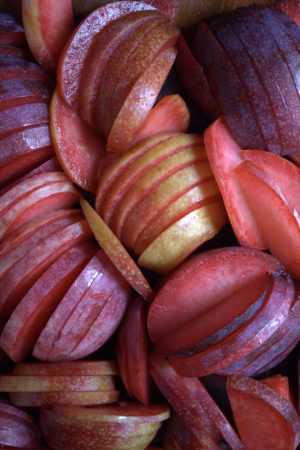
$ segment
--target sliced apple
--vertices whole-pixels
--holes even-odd
[[[105,198],[108,191],[122,173],[128,169],[138,158],[149,151],[158,144],[170,138],[174,137],[174,133],[160,133],[139,142],[126,152],[119,156],[108,153],[104,156],[101,170],[101,174],[97,188],[95,203],[95,209],[100,212],[104,198]]]
[[[70,376],[52,376],[42,375],[32,376],[28,375],[24,376],[20,375],[2,375],[0,380],[1,392],[40,392],[81,391],[113,390],[115,387],[114,377],[108,375],[98,376],[94,375],[82,376],[78,375]]]
[[[0,81],[0,94],[1,98],[0,103],[0,110],[11,108],[21,105],[30,103],[34,103],[43,102],[47,103],[50,101],[52,90],[48,85],[37,80],[25,79],[16,79],[6,80]]]
[[[113,263],[132,287],[145,299],[150,299],[152,296],[152,289],[139,268],[138,267],[117,238],[103,220],[89,204],[89,203],[81,197],[80,203],[84,213],[92,229],[96,239],[105,252]]]
[[[50,71],[55,72],[58,58],[66,42],[73,30],[73,13],[71,0],[62,0],[58,4],[56,0],[24,0],[22,3],[22,20],[27,41],[31,51],[41,66]]]
[[[227,247],[219,249],[206,251],[188,258],[185,263],[171,274],[156,295],[149,310],[148,319],[148,330],[151,338],[155,344],[160,340],[209,308],[217,302],[264,274],[285,269],[277,259],[259,250],[239,247]],[[215,279],[211,283],[211,277]]]
[[[134,244],[133,248],[136,253],[139,254],[143,253],[160,234],[164,232],[167,228],[183,218],[183,217],[200,208],[203,206],[215,203],[221,200],[217,186],[213,178],[211,178],[194,187],[181,195],[164,208],[163,211],[157,210],[157,214],[145,228],[141,232],[138,236]]]
[[[76,245],[67,251],[50,266],[25,295],[12,313],[5,326],[0,337],[0,346],[12,360],[16,362],[25,359],[26,357],[34,347],[39,335],[54,311],[60,301],[76,278],[97,250],[95,243],[91,240]]]
[[[126,313],[124,320],[119,328],[117,341],[116,354],[121,377],[127,391],[130,396],[137,399],[145,405],[151,404],[151,382],[148,364],[148,357],[149,345],[146,326],[146,303],[138,295],[132,300]]]
[[[13,56],[5,55],[0,55],[0,80],[2,81],[16,79],[29,79],[38,81],[50,85],[48,86],[54,88],[55,80],[53,76],[42,69],[40,65],[35,62],[29,61],[23,58],[18,58]]]
[[[77,109],[79,98],[79,84],[80,76],[85,58],[92,44],[94,37],[104,29],[104,27],[109,26],[113,21],[136,11],[153,10],[153,7],[141,2],[131,2],[127,1],[116,5],[109,4],[97,9],[87,16],[74,31],[64,48],[59,59],[57,71],[58,87],[59,92],[62,97],[73,109]]]
[[[70,182],[65,180],[46,184],[43,185],[22,196],[0,213],[1,220],[0,233],[0,238],[4,239],[14,230],[33,219],[51,211],[70,207],[76,204],[79,198],[79,193]]]
[[[111,182],[109,189],[105,189],[105,196],[102,201],[100,208],[99,196],[97,200],[98,209],[105,221],[109,222],[111,216],[117,204],[130,188],[137,180],[151,169],[155,167],[161,162],[170,157],[186,149],[190,149],[196,155],[200,158],[206,159],[205,149],[204,151],[202,136],[196,134],[174,133],[171,137],[161,141],[154,138],[156,141],[155,145],[150,147],[146,146],[145,150],[140,154],[141,147],[138,145],[132,149],[132,154],[138,152],[138,157],[133,159],[129,166],[126,164],[123,165],[123,159],[121,159],[121,165],[122,171],[113,170],[117,178],[111,176]],[[113,167],[117,167],[117,160]]]
[[[105,142],[103,138],[86,124],[77,113],[70,108],[66,103],[62,101],[56,90],[50,104],[50,124],[53,143],[57,157],[62,167],[72,181],[83,189],[95,193],[99,175],[98,171],[100,162],[104,155],[105,149]]]
[[[129,213],[124,223],[121,238],[125,245],[131,248],[135,248],[136,253],[141,253],[141,250],[137,251],[135,245],[141,234],[151,225],[161,231],[172,223],[172,217],[179,219],[179,215],[191,208],[193,204],[213,195],[218,195],[219,192],[216,184],[212,177],[208,163],[205,161],[197,162],[182,168],[162,181],[135,204],[134,208]],[[149,238],[149,243],[155,238]],[[149,237],[151,233],[145,231]],[[173,217],[171,210],[174,211]],[[160,227],[159,223],[163,224]]]
[[[226,386],[229,399],[233,413],[235,422],[243,443],[250,449],[257,449],[258,446],[268,448],[276,447],[282,449],[292,449],[298,446],[300,439],[300,424],[299,417],[295,409],[291,403],[272,389],[261,382],[244,376],[234,376],[228,377]],[[256,430],[254,437],[253,430]]]
[[[140,11],[132,12],[115,20],[99,34],[94,39],[85,59],[81,73],[79,94],[80,112],[83,119],[92,126],[94,126],[94,110],[97,100],[97,94],[99,89],[100,83],[103,83],[103,78],[106,70],[114,77],[114,73],[105,67],[109,65],[111,57],[120,45],[130,36],[130,41],[132,45],[138,39],[137,34],[141,31],[145,33],[149,26],[153,27],[157,22],[161,22],[165,20],[163,16],[156,10]]]
[[[108,403],[114,403],[118,401],[120,396],[120,392],[116,390],[101,390],[97,391],[70,391],[48,392],[10,392],[10,398],[14,405],[21,407],[40,408],[49,408],[55,405],[95,406]]]
[[[184,376],[203,376],[212,373],[227,366],[249,354],[267,341],[274,332],[276,332],[289,315],[294,296],[294,284],[289,276],[276,273],[271,276],[271,284],[267,294],[266,299],[262,307],[256,315],[240,328],[218,343],[205,351],[197,353],[191,356],[177,358],[176,356],[169,357],[169,361],[177,372]]]
[[[81,361],[75,361],[56,364],[58,363],[25,362],[19,363],[14,366],[12,374],[17,375],[82,375],[120,375],[115,361],[111,360],[83,360]]]
[[[54,211],[32,220],[20,227],[9,235],[0,245],[0,255],[1,261],[0,278],[4,275],[6,271],[29,251],[32,247],[52,233],[70,224],[80,220],[84,217],[79,209],[61,209],[63,210]]]
[[[212,439],[218,430],[230,447],[243,450],[243,446],[236,432],[207,391],[200,380],[192,377],[184,378],[177,374],[164,357],[153,354],[150,356],[151,372],[155,381],[160,389],[176,412],[191,432],[203,438],[206,431],[208,439]],[[195,397],[199,400],[196,402],[192,401]],[[215,431],[212,429],[215,425]]]
[[[184,259],[205,242],[214,237],[220,230],[227,220],[227,216],[222,202],[216,202],[201,207],[191,212],[171,225],[158,236],[146,249],[140,256],[138,262],[140,265],[161,274],[168,273],[180,264]]]
[[[151,109],[171,69],[176,57],[176,51],[174,46],[170,48],[162,51],[153,61],[138,79],[132,88],[121,106],[110,130],[107,142],[107,150],[119,154],[125,151],[131,144],[135,135],[143,123]]]
[[[64,252],[74,245],[89,238],[91,234],[90,228],[85,220],[72,224],[52,234],[35,246],[10,268],[5,277],[0,281],[1,289],[0,299],[2,316],[7,318],[21,299],[32,285],[53,262]]]
[[[299,215],[297,207],[292,208],[286,199],[284,195],[273,181],[269,179],[266,173],[250,161],[245,161],[236,168],[236,175],[249,205],[263,234],[271,253],[279,259],[286,267],[289,272],[297,279],[300,277],[299,266],[299,253],[297,250],[300,238]]]
[[[49,115],[48,106],[43,103],[32,103],[10,108],[0,111],[0,139],[10,134],[27,127],[40,125],[44,125],[49,123]]]
[[[48,321],[37,341],[33,353],[36,358],[47,361],[68,361],[81,358],[95,351],[103,345],[114,332],[119,324],[125,312],[131,291],[126,281],[109,260],[101,249],[86,266],[73,283]]]
[[[187,132],[190,120],[190,113],[186,103],[182,97],[179,94],[165,95],[149,112],[141,127],[137,132],[130,146],[135,145],[139,140],[147,138],[157,133],[166,132]]]
[[[12,15],[3,13],[2,14],[0,40],[0,44],[9,45],[23,46],[26,42],[24,30],[22,26],[18,24],[16,20]]]
[[[248,205],[243,192],[234,172],[235,167],[243,161],[243,153],[231,134],[222,117],[216,121],[204,131],[204,141],[209,162],[219,188],[232,226],[240,245],[248,247],[253,247],[262,249],[266,248],[266,243],[251,210]]]
[[[200,152],[196,152],[194,148],[186,148],[172,155],[157,163],[155,167],[148,169],[144,175],[140,176],[136,182],[132,184],[125,194],[121,198],[115,207],[113,212],[109,221],[106,219],[108,223],[117,236],[121,238],[123,226],[124,223],[129,214],[134,210],[135,206],[155,189],[158,185],[162,183],[170,176],[178,172],[182,169],[196,165],[199,161],[203,161],[203,157]],[[202,167],[202,173],[209,171],[209,165],[207,161],[207,165]],[[201,175],[201,168],[199,171],[199,178]]]

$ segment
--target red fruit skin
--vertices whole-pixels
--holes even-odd
[[[242,189],[235,176],[234,170],[243,160],[243,153],[240,147],[234,139],[230,131],[222,117],[208,127],[204,133],[204,141],[208,159],[220,191],[234,232],[241,246],[263,249],[267,247],[265,240],[252,212],[247,203]]]
[[[297,25],[300,26],[300,7],[299,0],[280,0],[282,1],[277,1],[276,6],[278,9],[282,11],[294,20]]]
[[[44,125],[49,123],[49,112],[48,105],[41,103],[32,103],[10,108],[0,111],[0,139],[22,129],[33,126]]]
[[[90,262],[74,282],[45,326],[38,339],[33,352],[36,359],[47,361],[69,361],[83,357],[91,353],[101,346],[112,334],[120,322],[126,308],[130,293],[128,285],[120,274],[115,268],[101,249]]]
[[[111,360],[85,360],[83,361],[78,361],[55,364],[57,363],[25,362],[19,363],[15,365],[12,374],[15,375],[54,375],[58,376],[63,375],[67,376],[78,375],[120,375],[115,361]]]
[[[49,86],[37,80],[23,79],[13,79],[9,80],[0,81],[0,110],[2,110],[25,104],[42,102],[49,103],[51,98],[52,90]]]
[[[77,113],[61,100],[58,93],[56,91],[52,97],[50,108],[50,126],[53,143],[58,160],[65,172],[74,183],[80,187],[90,192],[95,193],[99,176],[99,166],[105,152],[105,142],[103,138],[86,124]]]
[[[198,63],[202,65],[204,72],[210,86],[213,96],[218,104],[225,121],[229,127],[235,139],[242,148],[255,148],[264,149],[264,141],[252,109],[249,104],[246,92],[228,56],[208,26],[202,23],[198,28],[191,47],[194,55]]]
[[[233,376],[227,378],[226,388],[233,412],[235,422],[242,440],[249,450],[260,448],[271,448],[275,447],[281,450],[297,448],[300,440],[300,420],[296,410],[291,403],[272,389],[261,382],[244,376]],[[255,437],[252,431],[255,429]]]
[[[295,88],[295,84],[287,65],[280,53],[272,36],[267,30],[259,15],[256,11],[259,10],[262,15],[265,8],[256,6],[248,8],[242,8],[235,10],[234,14],[238,23],[239,34],[243,40],[244,44],[247,48],[253,62],[260,75],[262,84],[272,102],[273,107],[280,133],[282,149],[281,154],[286,155],[295,152],[299,146],[300,125],[298,119],[300,112],[300,99]],[[294,56],[299,59],[299,55],[297,51]],[[261,147],[251,147],[261,149]]]
[[[94,11],[83,20],[74,31],[64,48],[59,58],[57,70],[57,80],[59,93],[66,102],[74,109],[78,109],[78,104],[79,82],[84,60],[95,36],[113,21],[135,11],[153,10],[153,7],[141,2],[131,2],[127,1],[115,5],[109,4],[99,8]]]
[[[132,35],[136,40],[136,34],[140,28],[147,28],[153,23],[164,20],[161,14],[155,10],[141,11],[133,12],[113,21],[109,26],[104,28],[103,32],[97,34],[89,49],[82,68],[81,72],[79,94],[80,114],[87,123],[93,127],[94,112],[97,102],[97,96],[101,84],[105,83],[105,73],[108,72],[109,80],[117,75],[109,69],[110,60],[115,51],[122,46],[123,42],[129,39],[132,43]]]
[[[141,297],[136,295],[131,301],[124,318],[119,328],[117,341],[116,354],[121,377],[127,391],[130,396],[135,398],[145,405],[151,404],[151,383],[148,362],[149,343],[146,328],[146,314],[147,304]]]
[[[26,44],[25,34],[23,28],[16,21],[14,17],[8,14],[1,13],[0,20],[0,45],[11,45],[22,46]]]
[[[16,79],[29,79],[38,81],[49,85],[49,87],[54,88],[55,86],[55,81],[54,77],[43,69],[42,69],[40,65],[35,62],[29,61],[21,57],[17,57],[9,55],[0,55],[0,80],[2,81]]]
[[[210,23],[210,28],[227,54],[245,90],[249,105],[252,109],[262,135],[264,140],[264,147],[262,148],[274,153],[281,154],[281,148],[280,135],[275,115],[272,106],[272,102],[265,91],[258,73],[257,73],[247,50],[239,36],[240,32],[240,25],[232,14],[227,17],[222,17]]]
[[[61,254],[74,245],[91,237],[91,231],[86,221],[81,221],[70,225],[49,236],[37,245],[35,246],[8,271],[6,277],[0,282],[1,288],[0,300],[1,306],[1,314],[7,319],[13,310],[27,291],[42,274]]]
[[[37,61],[47,70],[55,73],[57,61],[62,50],[73,30],[73,13],[71,0],[62,0],[58,4],[56,0],[24,0],[22,3],[22,14],[23,24],[27,41],[30,48]]]
[[[77,209],[67,209],[63,210],[58,210],[32,220],[12,233],[0,244],[0,254],[1,262],[0,279],[4,276],[6,271],[29,251],[35,245],[36,245],[52,233],[82,219],[83,217],[81,211]]]
[[[180,35],[176,45],[178,51],[175,66],[177,76],[181,84],[191,99],[200,110],[211,120],[216,120],[222,113],[211,92],[209,84],[204,73],[203,68],[196,60],[182,34]]]
[[[165,336],[176,330],[216,303],[218,299],[223,299],[263,274],[284,270],[283,266],[273,257],[258,250],[239,247],[228,247],[208,251],[188,258],[183,264],[170,275],[156,295],[150,307],[148,315],[148,329],[150,336],[154,343],[158,342]],[[213,275],[215,282],[210,282]]]
[[[294,284],[290,277],[276,273],[271,275],[271,285],[265,303],[255,317],[234,333],[206,351],[184,358],[169,357],[169,361],[177,372],[184,376],[201,376],[208,375],[226,367],[247,355],[266,342],[288,317],[294,295]],[[281,302],[284,297],[285,303]]]
[[[97,250],[96,244],[91,240],[76,245],[67,251],[51,265],[49,269],[42,275],[22,299],[11,315],[4,328],[0,337],[0,346],[13,361],[17,362],[25,359],[33,348],[37,340],[39,335],[67,290]]]

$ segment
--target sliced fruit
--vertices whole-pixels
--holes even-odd
[[[127,252],[118,239],[102,219],[90,205],[87,201],[81,198],[80,203],[84,213],[92,229],[96,239],[114,265],[121,273],[128,282],[143,298],[148,299],[152,298],[152,290],[148,282],[139,268],[131,257]]]
[[[5,13],[1,13],[0,32],[0,45],[12,45],[21,46],[26,43],[25,34],[22,26],[18,24],[13,16]]]
[[[99,164],[104,155],[105,149],[105,142],[102,137],[87,125],[83,121],[78,114],[69,107],[66,103],[62,101],[57,92],[55,92],[52,98],[50,109],[50,124],[53,143],[57,157],[62,167],[72,181],[83,189],[92,192],[96,191],[99,175]]]
[[[63,363],[43,363],[39,362],[31,363],[25,362],[19,363],[14,366],[12,374],[17,375],[71,375],[120,375],[115,361],[111,360],[83,360],[81,361],[75,361]]]
[[[73,30],[73,13],[71,0],[62,0],[58,4],[56,0],[24,0],[22,3],[22,18],[26,39],[33,54],[42,67],[50,71],[55,72],[57,60],[66,42]]]
[[[215,236],[220,230],[227,220],[227,216],[222,202],[214,202],[197,209],[191,212],[176,222],[171,225],[158,236],[146,249],[139,257],[138,262],[140,265],[161,274],[167,274],[176,267],[188,256],[202,244]]]
[[[0,111],[0,139],[8,135],[24,128],[34,126],[48,124],[49,122],[49,115],[48,106],[43,103],[32,103],[10,108]]]
[[[12,313],[5,326],[0,337],[0,346],[12,360],[16,362],[25,359],[33,348],[42,330],[66,292],[79,274],[97,250],[97,245],[91,240],[75,245],[61,256],[49,267],[25,295]]]
[[[159,93],[176,58],[176,49],[172,47],[161,52],[153,61],[138,79],[128,94],[117,114],[109,133],[107,141],[107,150],[119,154],[125,151],[131,144],[135,135],[143,123],[152,107]]]
[[[295,449],[299,443],[300,437],[300,423],[298,414],[291,403],[272,389],[259,381],[247,377],[239,376],[233,376],[227,378],[227,391],[234,417],[235,422],[243,443],[250,449],[265,448],[271,448],[274,446],[279,449]],[[252,433],[255,428],[255,435]]]
[[[114,5],[109,4],[97,9],[87,16],[74,31],[63,50],[60,56],[57,69],[58,87],[59,92],[62,97],[73,109],[77,109],[79,97],[78,98],[80,74],[83,67],[84,60],[92,44],[94,37],[115,20],[132,12],[148,10],[153,10],[153,7],[141,2],[136,2],[132,3],[127,1]]]

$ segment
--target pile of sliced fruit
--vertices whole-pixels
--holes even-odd
[[[22,18],[0,12],[0,326],[0,447],[65,450],[221,449],[294,450],[300,445],[299,391],[300,387],[300,124],[300,1],[288,0],[269,6],[253,5],[211,17],[193,27],[181,29],[178,24],[179,1],[119,1],[100,5],[78,23],[74,20],[71,0],[22,0]]]

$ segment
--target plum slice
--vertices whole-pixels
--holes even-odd
[[[83,67],[84,61],[96,35],[101,32],[115,20],[132,12],[148,10],[154,10],[153,6],[140,2],[133,3],[128,1],[113,5],[109,4],[97,9],[87,16],[74,31],[64,48],[60,56],[57,69],[58,89],[61,96],[71,107],[77,109],[79,97],[79,85],[80,75]]]
[[[201,64],[210,86],[213,95],[216,100],[221,111],[238,144],[243,148],[264,148],[264,140],[252,108],[248,100],[247,94],[229,57],[208,26],[203,22],[198,28],[192,43],[192,51],[199,64]]]
[[[298,0],[280,0],[282,1],[277,1],[276,6],[277,8],[293,19],[298,26],[300,26],[300,13],[299,4]]]
[[[239,37],[238,33],[235,29],[235,25],[233,17],[229,15],[228,17],[219,19],[214,21],[210,24],[210,28],[213,32],[226,52],[232,63],[247,94],[249,103],[253,109],[259,127],[264,139],[264,146],[261,150],[266,149],[269,151],[280,154],[281,150],[280,140],[278,126],[271,101],[264,89],[261,83],[259,76],[245,47]]]
[[[27,42],[33,54],[38,62],[48,71],[55,72],[57,61],[62,50],[73,30],[73,13],[71,0],[63,0],[58,3],[54,0],[24,0],[22,3],[22,21]]]
[[[295,449],[299,443],[300,437],[300,422],[298,414],[292,404],[286,399],[268,386],[261,382],[244,376],[234,376],[228,377],[226,386],[228,395],[233,413],[235,422],[242,440],[246,447],[250,450],[259,448],[266,449],[275,447],[281,450]]]
[[[78,359],[93,352],[105,342],[115,330],[123,315],[126,307],[130,291],[127,284],[119,272],[114,267],[101,249],[90,261],[72,284],[55,311],[48,321],[41,333],[34,348],[34,356],[39,359],[49,361],[54,361]],[[85,347],[82,343],[87,335],[94,335],[94,339],[89,339]],[[103,320],[96,321],[101,314]]]
[[[129,395],[137,399],[145,405],[151,404],[151,384],[148,360],[149,345],[146,326],[146,310],[147,306],[143,299],[136,295],[131,301],[124,318],[119,328],[117,340],[116,354],[121,377],[124,384]]]
[[[153,27],[157,22],[161,22],[167,20],[158,11],[153,10],[140,11],[132,12],[113,21],[109,26],[104,28],[102,32],[97,34],[90,47],[84,62],[80,78],[79,99],[80,113],[84,120],[92,126],[94,125],[94,109],[96,105],[100,83],[104,83],[106,69],[109,73],[109,78],[117,76],[116,74],[105,67],[109,66],[111,57],[117,49],[130,36],[129,40],[133,46],[133,41],[136,40],[140,29],[145,33],[149,26]]]
[[[41,125],[49,123],[49,114],[48,105],[44,103],[32,103],[6,109],[0,112],[0,139],[10,134],[22,129],[33,126]]]
[[[42,102],[49,103],[51,98],[52,90],[48,85],[37,80],[32,80],[26,78],[22,79],[16,79],[6,80],[0,81],[0,110],[11,108],[21,105],[31,103],[38,103]]]
[[[199,439],[199,445],[202,444],[200,448],[219,448],[211,443],[218,438],[218,431],[222,435],[228,444],[233,448],[242,450],[244,447],[235,431],[207,391],[199,379],[192,377],[182,377],[178,375],[163,356],[153,353],[150,357],[150,368],[151,374],[155,382],[172,407],[191,432]],[[207,438],[206,444],[207,446],[203,446],[203,439]],[[208,444],[212,440],[209,447]]]
[[[293,277],[297,279],[300,277],[299,266],[299,254],[298,250],[300,236],[299,217],[299,211],[296,202],[291,204],[286,198],[285,194],[281,192],[280,185],[276,184],[276,179],[270,178],[266,172],[250,161],[245,160],[235,169],[238,180],[243,190],[248,203],[251,208],[271,252],[275,256],[284,264]],[[293,192],[296,199],[298,195],[299,184],[297,184]]]
[[[0,44],[21,46],[25,44],[26,40],[24,30],[22,26],[18,24],[13,16],[9,14],[5,13],[1,13],[0,18]]]
[[[3,317],[7,318],[28,290],[33,284],[52,263],[64,252],[74,245],[89,238],[91,234],[90,228],[85,220],[81,220],[62,229],[50,235],[36,245],[11,267],[4,278],[0,280],[1,290],[0,301],[1,313]]]
[[[190,98],[204,113],[210,120],[216,120],[221,114],[220,110],[211,92],[209,84],[204,73],[203,67],[197,62],[186,41],[182,34],[180,36],[177,43],[178,54],[175,63],[175,67],[178,78]]]
[[[20,361],[24,359],[33,348],[40,333],[58,304],[72,283],[97,250],[96,244],[91,240],[76,245],[67,251],[50,266],[25,295],[20,302],[11,315],[4,328],[0,337],[0,346],[10,357],[14,361]]]
[[[263,274],[284,269],[277,259],[259,250],[239,247],[228,247],[222,249],[210,250],[188,258],[185,263],[170,275],[163,287],[159,290],[150,307],[148,317],[148,328],[151,339],[156,343],[166,336],[180,327],[219,301]],[[211,283],[212,273],[215,281]],[[164,313],[167,308],[168,314]]]
[[[0,55],[0,80],[2,81],[12,79],[17,79],[22,78],[36,80],[50,85],[48,86],[54,87],[54,77],[41,68],[36,62],[28,61],[25,59],[20,57],[20,58],[8,55]]]
[[[13,374],[16,375],[82,375],[120,375],[115,361],[111,360],[85,360],[81,361],[63,362],[59,364],[54,363],[30,362],[24,362],[16,364],[13,369]]]
[[[50,111],[50,126],[53,143],[58,160],[65,172],[73,182],[82,188],[91,192],[95,192],[99,176],[99,164],[105,153],[105,143],[103,138],[86,124],[77,113],[70,108],[60,97],[56,90],[51,100]]]
[[[261,81],[272,102],[273,108],[280,131],[282,149],[281,154],[288,154],[296,151],[299,133],[299,128],[298,119],[300,111],[300,101],[292,78],[287,65],[283,59],[272,35],[267,32],[264,25],[255,10],[251,8],[240,8],[234,12],[236,19],[236,31],[246,47],[252,60],[260,75]]]

